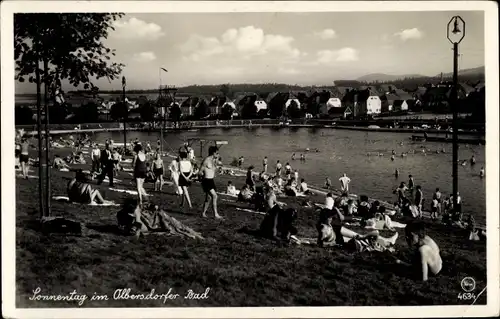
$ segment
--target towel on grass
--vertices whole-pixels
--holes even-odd
[[[266,213],[253,210],[249,209],[241,208],[237,207],[236,210],[246,212],[262,215],[266,215]]]
[[[138,195],[138,192],[134,190],[119,189],[115,188],[109,188],[109,190],[122,193],[126,193],[132,195]],[[147,195],[142,195],[144,196],[153,197],[153,195],[149,194],[145,194]]]
[[[39,177],[40,176],[32,175],[28,175],[28,178],[33,178],[38,179]],[[18,174],[17,177],[22,178],[23,178],[23,175],[22,174]]]
[[[115,203],[112,201],[105,200],[105,202],[101,204],[99,204],[95,202],[90,203],[87,205],[94,206],[120,206],[119,204]],[[60,202],[64,202],[77,204],[81,204],[82,203],[70,202],[69,197],[65,196],[53,196],[52,199],[53,199]]]

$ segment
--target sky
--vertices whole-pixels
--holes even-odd
[[[441,72],[452,72],[452,45],[446,38],[447,24],[451,17],[458,14],[466,21],[466,36],[460,44],[460,69],[484,66],[484,15],[482,11],[440,12],[422,12],[353,12],[287,13],[128,13],[115,24],[115,31],[110,31],[105,43],[109,48],[116,49],[114,61],[126,64],[123,72],[129,89],[150,89],[158,87],[159,83],[179,86],[230,83],[281,83],[307,85],[331,85],[333,80],[354,79],[367,74],[382,73],[395,75],[416,74],[435,76]],[[121,80],[110,82],[101,79],[95,82],[102,90],[121,89]],[[33,84],[16,84],[16,94],[34,90]],[[168,73],[162,72],[160,80],[159,67],[167,69]]]

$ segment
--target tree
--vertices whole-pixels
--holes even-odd
[[[114,104],[113,104],[110,110],[110,117],[115,121],[122,121],[128,117],[128,103],[124,102],[119,102]]]
[[[67,105],[63,104],[55,104],[49,107],[49,119],[51,123],[56,123],[60,124],[65,122],[66,118],[70,113],[68,108]]]
[[[269,113],[270,117],[273,118],[278,118],[282,117],[285,112],[285,106],[286,100],[284,95],[282,94],[278,94],[270,101],[268,105]]]
[[[33,111],[28,107],[24,106],[22,107],[16,107],[15,110],[15,124],[18,125],[32,124],[33,122]]]
[[[93,123],[98,122],[99,118],[99,116],[98,105],[94,102],[91,102],[84,104],[79,107],[75,110],[75,118],[78,123]]]
[[[246,119],[253,119],[257,118],[257,114],[258,110],[256,105],[250,100],[252,99],[248,99],[244,104],[241,110],[241,118]]]
[[[220,91],[223,95],[225,97],[229,96],[229,95],[231,91],[229,84],[223,84],[222,86],[221,84]]]
[[[156,107],[151,103],[153,102],[149,101],[139,107],[139,111],[142,121],[147,122],[152,122],[154,119],[157,112]]]
[[[197,119],[202,119],[210,115],[210,110],[207,103],[204,99],[200,99],[196,108],[195,107],[194,116]]]
[[[171,107],[169,116],[172,121],[176,122],[180,121],[180,120],[182,113],[180,106],[176,103],[174,103]]]
[[[302,117],[302,113],[299,107],[299,106],[295,100],[292,100],[289,105],[287,109],[287,113],[290,118],[300,118]]]
[[[234,111],[233,107],[230,104],[226,104],[222,107],[221,112],[221,119],[225,120],[229,120],[231,119],[234,112]]]
[[[37,81],[34,77],[36,67],[40,70],[41,82],[48,86],[66,79],[75,87],[83,84],[86,90],[94,87],[91,78],[105,78],[112,80],[118,77],[124,65],[110,62],[110,55],[115,55],[114,51],[104,46],[103,39],[107,38],[109,29],[114,29],[112,23],[124,15],[119,13],[21,13],[14,16],[14,54],[16,65],[16,72],[15,79],[23,83],[27,76],[30,83]],[[44,75],[43,68],[47,70],[46,77]],[[42,61],[42,69],[39,68]]]

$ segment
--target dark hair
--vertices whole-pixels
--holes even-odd
[[[304,182],[306,180],[303,178],[302,177],[301,182]]]
[[[142,145],[140,144],[136,144],[134,147],[134,152],[138,153],[138,152],[143,150]]]
[[[406,225],[405,230],[405,234],[406,236],[410,236],[412,233],[415,234],[416,234],[421,238],[425,237],[426,233],[425,227],[424,223],[423,223],[419,221],[415,222],[412,221]]]
[[[412,178],[412,175],[410,173],[409,178]]]
[[[333,197],[333,195],[330,191],[329,194],[328,192],[326,196],[329,197]]]
[[[361,195],[360,197],[360,201],[363,202],[368,202],[368,196],[364,195]]]
[[[219,149],[215,146],[210,146],[208,152],[209,156],[211,156],[215,154],[218,150]]]
[[[385,213],[386,209],[386,207],[384,206],[380,206],[379,209],[380,214],[381,213]]]
[[[181,151],[179,152],[179,156],[182,160],[183,159],[187,158],[187,152],[183,151]]]
[[[441,189],[437,188],[436,187],[436,191],[439,191]]]
[[[421,187],[422,186],[418,185],[416,187],[417,190],[421,189]]]
[[[374,205],[377,206],[381,205],[380,204],[380,203],[377,199],[375,202],[374,200]]]

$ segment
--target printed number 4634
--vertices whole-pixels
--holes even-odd
[[[458,295],[458,299],[461,300],[472,300],[476,298],[476,297],[474,293],[459,293]]]

